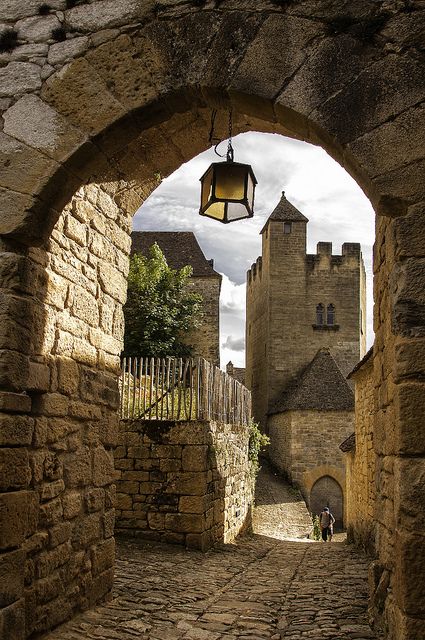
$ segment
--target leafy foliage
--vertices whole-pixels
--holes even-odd
[[[270,440],[268,436],[262,433],[259,428],[259,425],[253,421],[251,421],[249,427],[249,435],[248,456],[252,466],[251,465],[252,474],[256,475],[260,469],[259,464],[259,454],[266,446],[270,444]]]
[[[188,290],[188,284],[192,271],[190,265],[178,270],[170,269],[159,246],[155,243],[150,249],[149,257],[136,254],[131,257],[128,281],[128,297],[124,308],[125,324],[124,355],[141,355],[153,357],[172,356],[182,357],[191,355],[192,348],[183,341],[184,334],[199,325],[199,321],[202,314],[202,297]]]
[[[318,515],[312,515],[313,529],[313,539],[317,541],[321,541],[321,531],[319,519]]]

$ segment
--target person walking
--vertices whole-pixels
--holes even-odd
[[[321,530],[322,540],[326,542],[329,540],[329,543],[332,539],[333,533],[333,524],[335,523],[335,519],[328,507],[325,507],[320,514],[319,519],[320,526]]]

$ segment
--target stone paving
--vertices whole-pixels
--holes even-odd
[[[223,545],[205,554],[175,546],[125,539],[119,540],[115,587],[112,601],[81,615],[47,635],[43,640],[81,640],[86,639],[117,640],[256,640],[269,638],[273,640],[294,639],[363,640],[377,638],[367,623],[367,559],[345,543],[317,543],[304,539],[293,541],[297,536],[302,536],[309,524],[306,512],[296,494],[265,469],[261,475],[258,493],[258,505],[254,523],[258,532],[231,545]],[[297,520],[295,525],[290,525],[292,512]]]

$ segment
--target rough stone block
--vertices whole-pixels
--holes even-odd
[[[33,401],[33,412],[36,414],[50,416],[65,416],[68,412],[68,405],[69,401],[67,397],[58,393],[46,393],[35,397]]]
[[[25,491],[13,492],[0,494],[0,549],[10,548],[19,546],[27,536],[31,535],[36,529],[38,517],[38,498],[35,492]]]
[[[68,522],[63,522],[49,529],[49,543],[51,548],[54,548],[64,543],[69,541],[71,537],[71,524]]]
[[[60,479],[53,482],[43,484],[40,489],[40,499],[44,502],[48,500],[52,500],[54,498],[58,496],[64,491],[65,487],[64,480]]]
[[[64,584],[63,580],[58,572],[57,572],[52,575],[37,581],[35,588],[37,605],[46,603],[63,594],[64,588]]]
[[[46,528],[50,526],[55,525],[62,520],[63,516],[63,510],[62,503],[60,498],[55,498],[47,503],[40,506],[40,525]]]
[[[73,544],[81,547],[85,547],[98,541],[100,537],[101,527],[101,522],[100,520],[101,516],[98,512],[93,514],[82,516],[74,526],[73,537]]]
[[[29,193],[37,192],[43,188],[47,179],[58,167],[57,163],[53,160],[40,153],[36,150],[11,137],[0,132],[0,142],[1,158],[0,162],[1,172],[0,182],[1,186],[17,191],[24,190]]]
[[[114,461],[112,452],[107,451],[102,447],[98,447],[94,450],[93,457],[93,481],[96,486],[103,486],[111,484],[114,478]]]
[[[0,491],[6,491],[24,488],[28,485],[31,478],[31,472],[29,464],[28,450],[21,448],[2,448],[0,451]]]
[[[394,590],[397,601],[401,609],[409,615],[423,617],[425,613],[425,583],[422,578],[425,571],[425,538],[421,535],[403,532],[402,530],[398,530],[396,534],[395,551],[394,559],[396,564],[395,569]]]
[[[29,374],[27,384],[27,389],[30,391],[47,392],[50,387],[50,369],[48,365],[42,363],[30,361],[29,366]]]
[[[1,414],[0,417],[0,446],[14,445],[26,445],[31,444],[34,427],[34,419],[26,416]]]
[[[62,64],[72,59],[82,53],[89,46],[89,40],[86,36],[73,38],[72,40],[66,40],[62,42],[59,42],[50,46],[48,56],[48,63],[53,66]]]
[[[424,385],[420,383],[404,383],[395,386],[395,415],[398,427],[395,431],[396,444],[397,448],[401,453],[408,454],[425,454],[425,400]]]
[[[170,531],[186,533],[202,533],[205,528],[205,519],[202,515],[196,514],[169,514],[165,514],[165,528]]]
[[[320,26],[312,21],[292,16],[274,14],[269,17],[260,28],[254,41],[250,44],[240,65],[230,84],[232,90],[272,99],[278,94],[287,79],[291,77],[301,64],[307,54],[308,45],[320,31]],[[285,42],[285,47],[281,47],[281,42]]]
[[[115,558],[115,541],[113,538],[109,538],[109,539],[100,544],[93,548],[91,552],[93,572],[95,576],[114,566]]]
[[[116,268],[102,261],[98,268],[98,274],[99,282],[103,292],[110,296],[115,300],[122,304],[125,304],[127,296],[127,282],[124,276],[118,272]]]
[[[108,511],[103,515],[103,519],[104,535],[105,539],[114,536],[115,517],[115,513],[114,509],[112,509]]]
[[[122,106],[108,90],[104,82],[84,58],[80,58],[68,67],[65,78],[52,75],[44,84],[41,95],[44,100],[65,117],[68,122],[92,134],[98,133],[125,113]],[[74,95],[72,102],[67,98],[70,94]],[[96,101],[97,109],[93,111],[93,105]],[[64,92],[64,82],[65,82],[68,90]]]
[[[2,350],[0,353],[0,386],[5,389],[9,389],[15,391],[19,391],[26,390],[26,387],[29,375],[29,358],[25,355],[16,351]],[[20,408],[15,409],[11,408],[5,410],[12,411],[18,411],[24,413],[28,410],[23,408],[32,403],[28,395],[25,399],[22,394],[21,399]],[[10,402],[13,406],[15,403],[10,396],[6,402]]]
[[[22,597],[24,584],[24,573],[25,555],[23,551],[19,550],[0,555],[0,607],[6,607]]]
[[[114,573],[113,567],[97,575],[96,577],[90,585],[89,592],[89,598],[90,606],[97,604],[103,600],[111,590],[113,585]]]
[[[4,640],[23,640],[25,637],[25,601],[23,598],[9,606],[4,608],[0,612],[0,637]]]
[[[31,91],[39,89],[41,85],[40,68],[37,64],[22,62],[11,62],[0,70],[0,97],[13,96],[21,92]],[[12,137],[15,134],[11,133]]]
[[[204,552],[208,550],[213,544],[212,534],[208,531],[204,531],[203,533],[190,533],[186,535],[186,546],[189,548],[198,549]]]
[[[79,367],[75,361],[69,358],[61,358],[57,360],[58,383],[58,391],[67,395],[72,395],[77,391],[80,379]]]
[[[185,495],[205,495],[207,491],[207,472],[188,472],[174,477],[170,477],[170,481],[167,487],[167,492],[178,493]]]
[[[77,491],[68,491],[62,496],[63,513],[64,519],[73,519],[81,513],[82,509],[83,499],[81,493]]]
[[[64,479],[67,488],[79,487],[83,487],[90,484],[92,475],[90,450],[86,447],[82,447],[74,452],[65,455],[63,459]]]
[[[182,467],[184,471],[203,471],[207,470],[208,464],[208,446],[204,445],[205,446],[188,446],[184,447],[182,454]]]
[[[154,530],[163,531],[165,527],[165,519],[166,515],[164,513],[152,512],[147,513],[147,518],[148,524],[150,529]]]
[[[184,513],[201,514],[205,513],[207,505],[207,500],[205,496],[181,496],[179,500],[179,512]]]
[[[68,122],[52,107],[35,95],[25,95],[19,100],[3,115],[5,124],[4,132],[59,161],[66,159],[84,142],[86,136]],[[24,64],[22,63],[10,63],[14,64]],[[39,75],[39,66],[37,70]]]

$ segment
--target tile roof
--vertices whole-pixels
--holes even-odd
[[[301,374],[295,384],[285,391],[269,413],[276,413],[292,410],[300,410],[345,411],[354,409],[354,394],[328,348],[321,348]]]
[[[307,218],[287,200],[283,191],[281,198],[279,202],[267,220],[266,223],[260,233],[262,234],[270,220],[285,221],[289,221],[308,222],[308,218]]]
[[[372,346],[367,352],[363,358],[359,361],[348,375],[347,378],[350,379],[355,376],[356,373],[364,367],[367,363],[372,364],[373,360],[371,359],[373,355],[373,350],[374,346],[372,344]]]
[[[212,260],[207,260],[203,253],[193,232],[187,232],[133,231],[131,235],[132,239],[131,254],[138,253],[147,256],[149,253],[149,248],[156,242],[159,246],[164,254],[169,266],[174,269],[180,269],[187,265],[191,265],[193,270],[193,277],[211,277],[222,278],[214,269]]]

